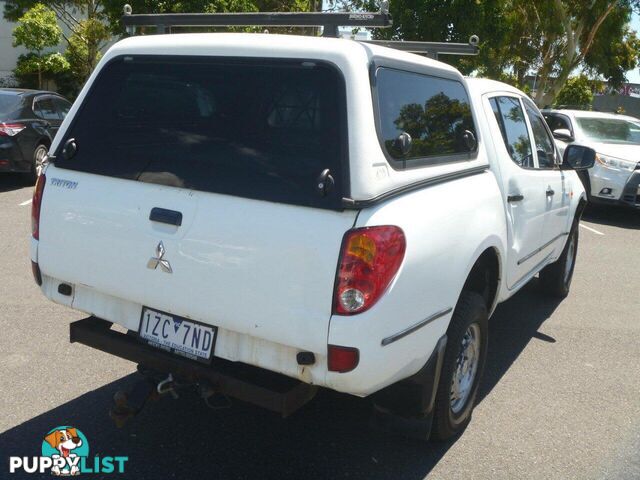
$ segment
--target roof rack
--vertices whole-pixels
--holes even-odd
[[[347,27],[386,28],[391,27],[393,23],[389,8],[388,0],[383,0],[379,12],[267,12],[245,13],[186,13],[164,14],[133,14],[131,5],[125,5],[122,21],[129,34],[133,34],[135,27],[151,26],[156,28],[156,33],[171,33],[172,28],[177,27],[277,26],[298,27],[323,27],[323,37],[340,37],[339,27]],[[458,43],[388,41],[384,40],[365,40],[364,42],[415,53],[424,54],[437,59],[439,54],[472,55],[478,54],[478,37],[474,35],[470,39],[468,44]]]

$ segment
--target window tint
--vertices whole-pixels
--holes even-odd
[[[520,166],[533,169],[534,165],[531,147],[531,143],[523,111],[519,100],[514,97],[496,97],[489,100],[501,130],[505,145],[513,161]]]
[[[54,106],[53,101],[50,97],[44,97],[46,98],[41,98],[35,101],[34,108],[34,113],[41,118],[48,120],[59,120],[60,118],[59,114]]]
[[[534,106],[527,101],[525,101],[525,106],[528,117],[531,124],[534,140],[536,147],[539,168],[554,168],[555,146],[554,141],[548,132],[543,118]]]
[[[62,98],[54,97],[53,100],[55,106],[58,111],[60,118],[63,119],[65,118],[72,104]]]
[[[376,76],[379,128],[385,150],[393,160],[403,161],[421,158],[425,160],[421,164],[441,163],[431,157],[463,154],[466,159],[470,157],[471,150],[465,138],[466,131],[476,134],[467,94],[460,82],[450,80],[385,68],[378,68]],[[404,132],[408,133],[412,138],[410,150],[404,156],[398,147],[397,139]],[[402,166],[411,165],[409,161]]]
[[[21,97],[18,95],[11,92],[4,93],[0,91],[0,116],[8,117],[17,110],[21,108]],[[0,121],[4,120],[7,118],[2,118]]]
[[[286,203],[332,208],[341,208],[343,180],[343,160],[346,140],[344,83],[337,69],[321,62],[173,56],[128,56],[114,61],[103,69],[76,116],[65,138],[76,138],[79,153],[71,160],[58,159],[56,163],[61,167],[133,180]],[[329,169],[336,185],[324,197],[317,190],[317,178],[325,169]]]

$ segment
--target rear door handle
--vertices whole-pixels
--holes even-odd
[[[518,202],[524,200],[524,196],[522,195],[510,195],[507,197],[507,201],[510,203]]]
[[[546,190],[546,196],[549,197],[554,195],[555,194],[554,190],[553,190],[549,188],[549,189]]]
[[[153,221],[177,226],[181,226],[182,220],[182,213],[178,211],[171,210],[157,207],[153,207],[151,211],[149,216],[149,220]]]

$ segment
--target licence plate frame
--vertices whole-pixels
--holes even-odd
[[[209,365],[212,362],[217,337],[218,327],[207,324],[147,306],[142,306],[138,331],[138,338],[142,343],[178,356]],[[210,336],[208,348],[192,348],[195,342],[199,346],[201,340],[204,347],[207,342],[207,332]],[[182,342],[173,342],[174,337],[182,338]],[[187,345],[190,339],[192,345]],[[196,337],[196,330],[200,332]],[[150,315],[147,319],[146,313]]]

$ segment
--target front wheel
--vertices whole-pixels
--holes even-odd
[[[541,289],[549,295],[560,298],[565,298],[569,292],[576,261],[578,244],[578,223],[575,221],[571,230],[563,251],[557,261],[547,266],[541,271],[539,280]]]
[[[447,440],[463,431],[469,423],[486,360],[488,343],[488,311],[482,296],[474,292],[463,291],[459,300],[447,331],[447,346],[436,396],[433,427],[431,438],[435,440]]]

